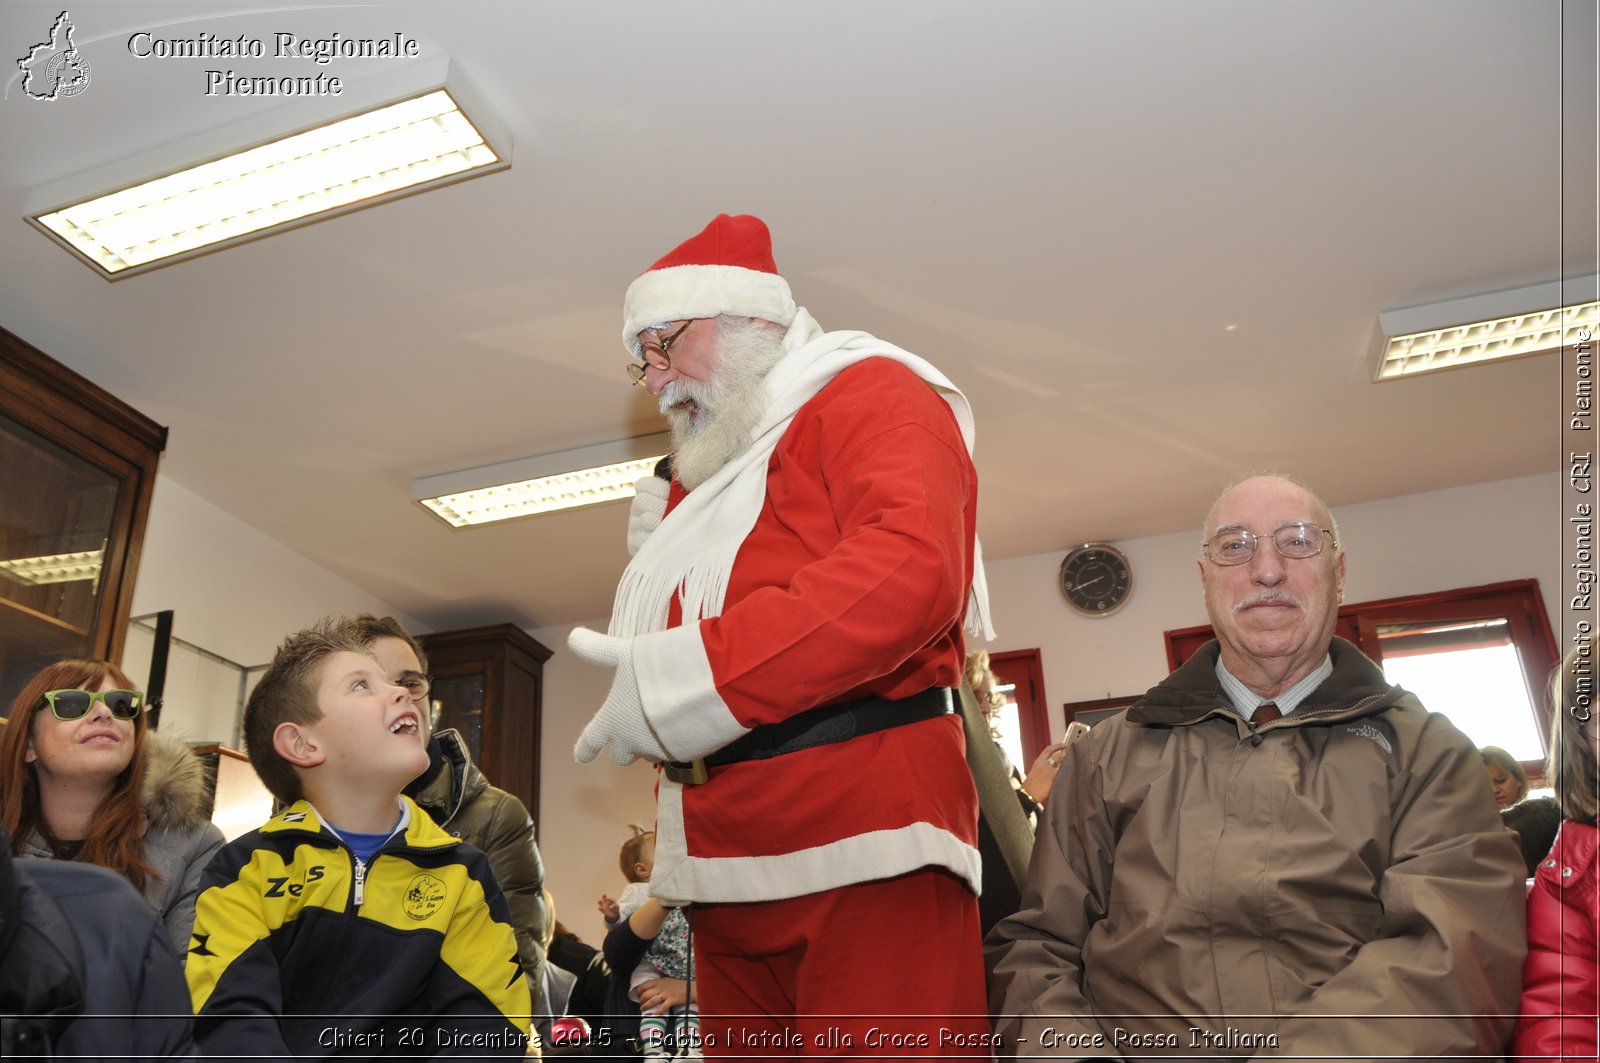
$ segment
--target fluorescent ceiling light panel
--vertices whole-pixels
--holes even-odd
[[[103,563],[103,550],[76,552],[0,561],[0,573],[22,583],[33,585],[55,584],[99,579]]]
[[[118,279],[214,250],[471,177],[509,168],[509,153],[491,144],[484,125],[468,114],[460,98],[465,87],[459,78],[448,84],[125,187],[28,215],[28,220],[110,279]],[[482,103],[472,101],[476,118],[484,117]]]
[[[1594,300],[1596,277],[1576,281],[1558,282],[1381,314],[1373,350],[1373,378],[1375,382],[1491,361],[1549,353],[1592,337],[1600,318],[1600,301]],[[1562,302],[1576,293],[1586,300]]]
[[[663,433],[415,480],[412,498],[455,529],[631,498],[634,494],[634,482],[650,473],[667,452],[668,436]]]

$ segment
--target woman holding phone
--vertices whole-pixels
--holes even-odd
[[[126,877],[156,911],[180,956],[187,951],[200,874],[224,840],[219,830],[203,815],[204,773],[200,763],[183,744],[159,737],[146,726],[144,697],[117,667],[101,660],[67,660],[45,667],[25,685],[11,705],[8,724],[0,735],[0,816],[15,855],[80,861],[104,866]]]

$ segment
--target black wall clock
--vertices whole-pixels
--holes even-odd
[[[1059,577],[1061,589],[1069,604],[1077,611],[1087,616],[1102,617],[1112,614],[1123,605],[1130,595],[1132,584],[1131,566],[1122,552],[1106,543],[1094,542],[1081,545],[1068,552],[1062,564]]]

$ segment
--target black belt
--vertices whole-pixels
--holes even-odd
[[[953,690],[935,686],[906,698],[893,701],[870,696],[809,710],[777,723],[760,725],[728,745],[690,763],[667,762],[662,765],[667,778],[684,786],[707,782],[709,768],[745,761],[766,759],[814,747],[834,743],[896,727],[953,714],[956,710]]]

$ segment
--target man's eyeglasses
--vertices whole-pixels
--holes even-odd
[[[123,720],[132,720],[138,717],[144,706],[144,693],[130,690],[89,691],[78,689],[64,689],[45,692],[41,697],[57,719],[71,721],[83,718],[90,710],[94,702],[98,700],[104,703],[115,718]]]
[[[1302,559],[1315,556],[1322,551],[1324,536],[1337,548],[1332,532],[1313,523],[1305,522],[1293,522],[1279,526],[1267,536],[1259,536],[1245,529],[1237,528],[1220,531],[1202,544],[1204,555],[1213,563],[1226,566],[1242,564],[1251,560],[1261,539],[1270,539],[1279,555],[1285,558]]]
[[[626,370],[633,384],[637,385],[643,381],[648,367],[653,367],[664,372],[671,367],[670,347],[685,330],[693,323],[692,319],[687,321],[669,336],[655,340],[641,341],[641,361],[626,362]]]
[[[431,688],[432,676],[427,674],[415,672],[408,672],[396,680],[396,684],[405,688],[412,702],[420,702],[427,698]]]

